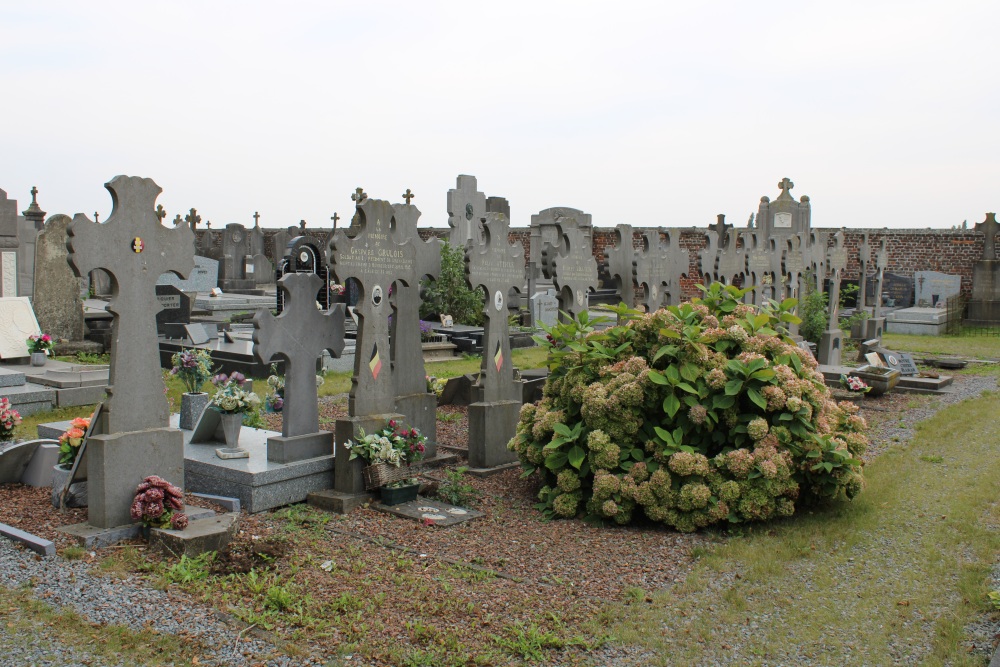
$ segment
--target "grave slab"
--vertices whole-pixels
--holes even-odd
[[[375,510],[420,522],[431,521],[435,526],[448,527],[463,523],[484,516],[483,512],[446,503],[435,499],[433,500],[419,496],[414,500],[394,505],[385,505],[380,502],[376,502],[371,506]]]
[[[159,529],[150,530],[149,546],[177,557],[183,556],[194,557],[212,551],[219,552],[232,541],[238,526],[239,512],[233,512],[208,518],[191,520],[185,530]]]
[[[29,354],[26,341],[30,335],[36,335],[41,333],[40,329],[28,297],[2,297],[0,301],[0,358],[7,360],[17,358],[28,358]]]
[[[56,530],[76,539],[78,545],[89,549],[94,548],[102,548],[114,545],[124,540],[138,538],[141,534],[141,523],[129,523],[109,528],[102,528],[86,523],[59,526]],[[214,515],[211,510],[185,505],[183,511],[192,521]]]
[[[42,441],[38,440],[15,442],[0,444],[0,484],[20,483]]]
[[[22,484],[36,488],[51,487],[53,479],[53,467],[58,463],[59,453],[59,446],[57,442],[42,439],[41,443],[24,472],[20,480]]]
[[[0,391],[4,388],[24,385],[26,381],[25,373],[21,371],[10,368],[0,368]]]

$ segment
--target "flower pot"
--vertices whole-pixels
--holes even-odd
[[[223,429],[224,437],[226,446],[230,448],[238,448],[239,442],[239,437],[242,426],[243,417],[243,413],[220,413],[220,417]]]
[[[396,505],[416,499],[420,484],[413,484],[394,488],[383,486],[380,490],[382,504],[387,505]]]
[[[60,509],[60,497],[71,472],[71,465],[67,464],[57,465],[53,466],[53,474],[51,500],[54,507]],[[87,481],[75,482],[70,486],[69,491],[66,495],[66,507],[87,507],[88,503],[87,494]]]
[[[180,416],[180,420],[179,425],[181,429],[192,430],[196,426],[203,411],[209,403],[209,394],[205,392],[198,392],[196,393],[183,393],[181,397]]]
[[[31,352],[31,365],[36,367],[40,367],[45,365],[46,360],[46,356],[47,356],[45,352]]]
[[[873,396],[880,396],[892,390],[897,384],[901,376],[900,371],[894,369],[882,368],[877,368],[869,366],[861,366],[856,369],[851,371],[849,375],[856,376],[862,379],[871,388],[869,394]]]

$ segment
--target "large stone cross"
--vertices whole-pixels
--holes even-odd
[[[620,224],[615,227],[615,246],[605,249],[604,254],[609,274],[618,280],[620,299],[630,308],[635,308],[635,265],[637,253],[633,245],[633,230],[631,225]]]
[[[161,224],[153,206],[162,189],[149,178],[118,176],[104,186],[112,193],[113,211],[103,224],[93,223],[83,214],[77,214],[68,229],[69,263],[76,275],[82,277],[97,269],[103,269],[112,276],[112,296],[107,310],[113,314],[108,395],[102,413],[104,433],[116,433],[169,427],[169,411],[164,392],[155,319],[153,315],[161,309],[155,293],[156,278],[169,271],[185,278],[194,267],[194,232],[186,225],[169,229]]]
[[[479,243],[478,228],[479,222],[486,213],[486,197],[484,193],[478,191],[476,176],[466,175],[459,175],[457,179],[456,188],[448,191],[446,199],[447,211],[449,215],[448,223],[451,228],[449,242],[454,246],[463,247],[467,241],[472,240]]]
[[[676,232],[676,240],[669,229],[661,227],[658,234],[662,239],[659,244],[660,250],[664,257],[667,269],[669,296],[667,301],[669,305],[679,305],[681,298],[681,277],[690,271],[690,251],[680,245],[680,231]]]
[[[521,292],[525,279],[524,247],[519,243],[509,244],[509,222],[504,214],[488,212],[480,225],[483,242],[478,245],[468,244],[465,249],[465,261],[467,281],[471,288],[482,287],[486,295],[484,307],[485,331],[480,381],[484,388],[483,401],[488,402],[514,399],[511,389],[513,385],[513,369],[510,347],[508,315],[508,300],[511,289]]]
[[[635,281],[644,287],[643,304],[647,312],[654,312],[661,307],[666,289],[670,283],[670,268],[668,258],[661,245],[659,229],[648,229],[642,232],[643,249],[636,256],[635,265]]]
[[[278,288],[284,292],[284,307],[280,315],[275,317],[267,310],[259,310],[254,318],[253,353],[261,363],[267,364],[279,358],[285,362],[285,381],[282,435],[288,437],[310,434],[319,431],[316,376],[317,358],[327,349],[335,358],[341,355],[344,345],[344,304],[337,304],[326,313],[317,308],[316,295],[323,285],[323,279],[314,273],[286,273],[278,282]]]
[[[328,261],[338,283],[343,284],[351,277],[358,283],[359,297],[355,312],[359,318],[354,371],[349,401],[349,412],[352,417],[394,413],[394,391],[390,368],[389,325],[389,290],[394,281],[409,286],[416,285],[419,278],[416,265],[417,250],[411,240],[399,244],[390,237],[394,216],[392,203],[363,196],[357,198],[356,225],[352,225],[353,237],[347,235],[347,230],[340,229],[331,235],[328,247]]]
[[[861,310],[866,308],[867,274],[871,263],[871,247],[869,241],[869,233],[865,231],[862,241],[859,246],[858,256],[859,266],[859,277],[858,290],[856,304],[856,309]],[[879,298],[876,293],[876,300]]]
[[[790,194],[790,190],[794,187],[794,184],[789,178],[785,177],[778,184],[779,189],[782,191],[779,195],[777,199],[779,200],[786,199],[793,199]]]
[[[582,230],[574,225],[557,224],[558,235],[562,240],[561,246],[549,260],[549,264],[552,268],[552,280],[557,290],[561,309],[566,317],[573,318],[589,307],[589,291],[596,289],[598,281],[597,263],[592,253],[591,245],[587,243]]]
[[[844,246],[845,231],[841,230],[833,234],[833,245],[827,249],[827,267],[830,272],[831,283],[828,295],[829,317],[829,326],[831,330],[839,327],[838,315],[841,274],[846,269],[847,261],[847,252]]]
[[[744,274],[746,269],[746,246],[740,246],[738,242],[740,233],[729,226],[720,237],[716,228],[710,228],[706,235],[707,241],[706,246],[701,252],[701,270],[703,274],[710,276],[710,280],[718,280],[726,284],[733,284],[734,276]]]
[[[1000,226],[996,219],[996,214],[992,212],[988,212],[984,221],[980,223],[976,223],[974,227],[976,231],[982,232],[985,236],[984,250],[982,257],[983,260],[991,261],[997,259],[996,254],[996,237]]]

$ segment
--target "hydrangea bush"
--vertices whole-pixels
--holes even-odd
[[[686,532],[724,521],[735,523],[791,515],[799,504],[820,499],[856,496],[864,487],[861,455],[867,446],[866,425],[852,402],[834,402],[814,359],[786,336],[795,301],[772,302],[759,310],[741,302],[746,290],[714,283],[692,302],[644,314],[619,306],[614,313],[631,318],[624,324],[598,331],[586,311],[575,321],[555,325],[547,336],[549,376],[540,402],[522,407],[516,434],[508,446],[518,454],[527,476],[535,472],[543,477],[538,507],[550,516],[607,519],[626,524],[641,514]]]

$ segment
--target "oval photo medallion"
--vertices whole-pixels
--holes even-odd
[[[371,299],[374,306],[380,306],[383,300],[383,293],[382,289],[379,285],[375,285],[372,290],[372,295]]]
[[[503,308],[504,299],[503,298],[502,292],[498,290],[495,294],[494,300],[494,304],[497,311],[501,311]]]
[[[579,289],[576,292],[576,299],[577,303],[580,307],[584,307],[585,297],[583,290]]]
[[[306,263],[309,261],[310,257],[308,251],[304,250],[300,252],[299,258],[302,263]]]

